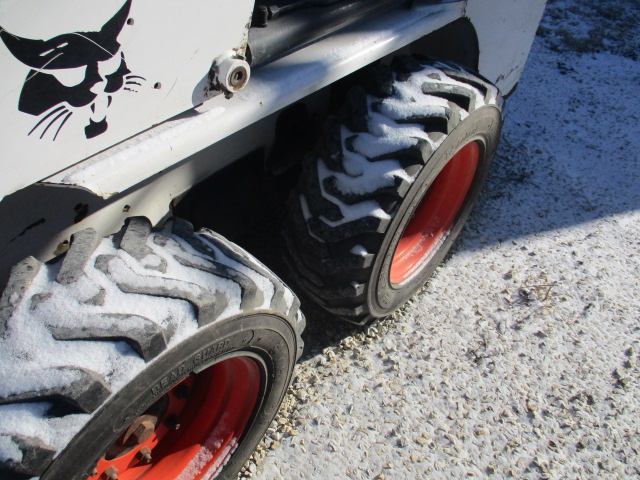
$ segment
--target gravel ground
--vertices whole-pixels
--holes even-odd
[[[640,474],[640,237],[640,123],[639,2],[590,1],[560,0],[550,2],[518,91],[508,101],[502,145],[484,195],[452,255],[425,289],[393,316],[364,329],[343,325],[308,306],[307,347],[279,417],[242,477],[256,479],[393,479],[487,477],[501,478],[637,478]]]

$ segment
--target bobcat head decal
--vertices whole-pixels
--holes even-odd
[[[80,109],[90,108],[89,122],[84,129],[86,139],[98,136],[108,130],[107,111],[115,93],[122,90],[135,92],[145,79],[137,75],[132,75],[126,64],[124,54],[117,39],[127,21],[132,0],[127,0],[115,15],[103,25],[100,31],[67,33],[45,40],[22,38],[12,34],[0,27],[0,37],[14,57],[32,69],[27,75],[19,98],[18,109],[22,112],[40,117],[28,135],[38,134],[42,140],[48,132],[54,141],[69,118]]]

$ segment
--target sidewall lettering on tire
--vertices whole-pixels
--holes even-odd
[[[262,369],[261,394],[253,416],[235,454],[216,478],[235,478],[242,462],[254,449],[278,408],[289,384],[295,355],[295,334],[287,322],[277,316],[256,314],[240,318],[232,318],[219,324],[214,323],[204,328],[159,358],[101,408],[90,422],[91,428],[86,428],[79,433],[44,474],[43,480],[51,480],[63,478],[71,480],[85,480],[102,454],[104,446],[112,443],[131,422],[134,417],[144,411],[174,386],[190,374],[200,372],[216,363],[238,356],[252,357]],[[85,471],[85,475],[76,473]]]

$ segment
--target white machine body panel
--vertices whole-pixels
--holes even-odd
[[[253,0],[191,0],[187,3],[164,0],[0,0],[0,157],[4,167],[0,180],[0,201],[4,229],[0,235],[0,273],[30,254],[44,261],[53,258],[73,233],[92,226],[102,236],[117,231],[126,217],[142,214],[155,224],[170,215],[171,205],[193,186],[255,149],[268,149],[274,138],[279,111],[299,100],[328,103],[324,87],[378,59],[401,52],[421,51],[419,39],[460,19],[467,19],[477,34],[479,72],[508,94],[518,82],[546,2],[542,0],[467,0],[456,1],[414,0],[411,7],[368,18],[252,71],[247,87],[230,98],[207,91],[212,63],[246,47]],[[37,90],[57,83],[63,86],[58,89],[77,105],[39,95]],[[103,30],[117,33],[99,39]],[[92,121],[106,129],[88,128]],[[50,69],[65,60],[66,68]],[[65,51],[73,46],[81,52]]]
[[[541,18],[546,4],[546,0],[468,0],[465,15],[469,17],[477,33],[480,45],[479,72],[498,86],[502,92],[508,93],[515,87],[522,73]]]
[[[0,137],[4,175],[0,176],[0,197],[47,177],[203,102],[208,96],[209,72],[214,61],[225,52],[244,52],[254,2],[250,0],[191,0],[187,2],[160,0],[3,0],[0,4],[0,113]]]

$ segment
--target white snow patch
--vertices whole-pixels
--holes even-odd
[[[328,169],[322,160],[318,160],[318,174],[321,185],[324,179],[331,177],[336,177],[336,186],[342,193],[358,195],[373,192],[383,187],[393,185],[396,177],[404,180],[409,183],[412,183],[412,179],[402,168],[398,161],[394,160],[382,160],[375,162],[369,162],[366,158],[352,153],[350,163],[351,171],[347,174],[340,172],[335,172]],[[354,171],[360,172],[354,175]],[[325,193],[332,198],[330,194]]]
[[[330,198],[332,202],[340,209],[342,219],[333,221],[321,215],[319,219],[331,227],[335,227],[368,216],[383,219],[390,219],[390,217],[379,205],[375,200],[367,200],[351,205],[345,203],[328,193],[325,189],[322,181],[319,182],[322,194],[326,198]],[[317,163],[318,175],[320,179],[331,173],[320,158]],[[308,207],[305,203],[303,210],[306,208],[309,215]]]
[[[206,465],[213,457],[213,452],[205,446],[202,446],[198,452],[175,480],[193,480],[199,475],[206,466]]]
[[[145,170],[139,165],[141,157],[147,163],[152,163],[154,158],[146,155],[147,152],[160,150],[184,137],[186,133],[211,120],[222,115],[225,111],[225,107],[215,107],[208,111],[181,121],[166,121],[162,126],[140,134],[132,139],[93,157],[90,161],[80,163],[78,168],[72,170],[61,180],[65,183],[75,184],[83,184],[95,182],[99,184],[101,178],[110,179],[113,171],[121,170],[121,166],[137,162],[139,170]]]
[[[47,403],[32,403],[0,405],[0,439],[5,435],[16,435],[41,439],[46,444],[61,450],[78,432],[89,418],[87,414],[68,415],[61,418],[48,418],[46,414],[51,405]],[[11,454],[5,448],[4,444],[0,442],[0,456]]]
[[[32,364],[27,367],[24,366],[19,370],[4,365],[0,366],[0,397],[7,397],[33,391],[54,389],[60,387],[76,382],[81,378],[79,372],[68,370],[60,370],[53,372],[49,370],[43,370],[42,367],[36,364]]]
[[[393,97],[385,99],[380,103],[379,109],[381,113],[390,117],[396,120],[404,120],[412,117],[428,115],[429,116],[444,116],[449,105],[448,101],[442,98],[423,94],[421,90],[414,89],[411,84],[397,83],[395,87],[398,93]]]
[[[192,480],[200,474],[200,478],[211,478],[222,469],[238,446],[238,437],[234,436],[229,438],[223,448],[223,443],[228,439],[223,437],[228,433],[228,427],[225,422],[226,418],[225,414],[197,453],[187,466],[175,480]],[[204,469],[207,465],[214,457],[214,454],[218,456],[214,463],[210,466],[204,475],[202,475]]]
[[[229,460],[231,456],[237,448],[238,444],[238,438],[233,438],[230,443],[225,446],[218,459],[207,471],[203,478],[212,478],[219,473]]]
[[[255,282],[259,289],[263,292],[264,296],[263,304],[258,308],[268,308],[275,293],[275,287],[267,277],[258,271],[248,267],[243,264],[224,255],[222,251],[212,242],[207,241],[206,235],[202,234],[202,240],[216,252],[216,259],[245,275]],[[254,264],[261,264],[258,260],[243,250],[239,250],[232,245],[228,246],[237,254],[250,260]],[[222,238],[214,232],[210,232],[209,234],[215,238]]]
[[[421,139],[431,142],[428,136],[421,127],[410,124],[399,126],[395,124],[389,125],[390,120],[382,115],[373,113],[370,117],[370,131],[373,133],[359,133],[353,142],[353,147],[357,152],[370,158],[376,158],[415,146],[420,138]],[[372,125],[372,121],[379,118],[383,120]]]
[[[10,462],[17,463],[21,461],[23,457],[23,454],[18,445],[13,441],[11,437],[3,435],[0,435],[0,461],[5,462]]]
[[[360,245],[356,245],[349,251],[355,255],[365,257],[368,253],[368,252],[364,246]]]
[[[293,305],[295,298],[295,297],[292,291],[287,288],[285,288],[283,297],[287,311],[289,311]]]
[[[332,202],[334,203],[340,208],[343,219],[332,221],[321,215],[319,219],[331,227],[335,227],[366,217],[373,217],[385,220],[390,220],[391,217],[381,208],[378,203],[372,200],[365,201],[352,205],[348,205],[333,197]]]

